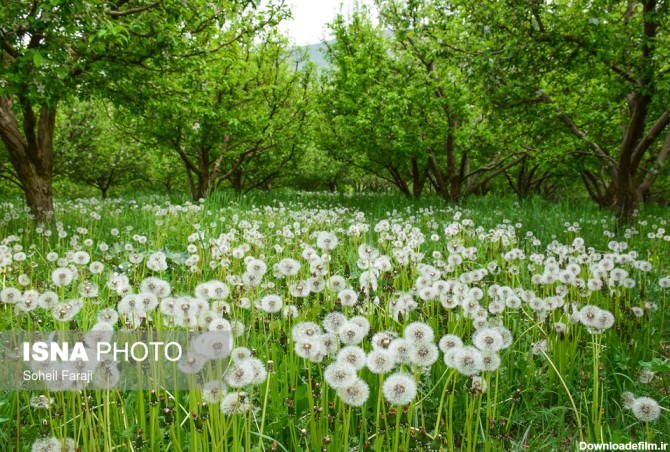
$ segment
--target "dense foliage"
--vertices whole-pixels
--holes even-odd
[[[667,201],[670,144],[668,103],[670,84],[667,2],[655,0],[636,1],[470,2],[376,0],[374,7],[357,6],[348,16],[339,15],[330,25],[335,39],[321,46],[326,64],[316,68],[274,29],[290,12],[283,2],[262,4],[234,0],[217,6],[207,2],[137,2],[10,2],[2,5],[0,96],[0,135],[6,152],[0,154],[1,189],[21,188],[34,214],[44,220],[51,209],[53,177],[60,193],[85,193],[83,183],[98,189],[103,196],[127,184],[132,190],[163,188],[191,193],[194,201],[226,186],[239,191],[283,186],[324,190],[396,190],[415,198],[433,192],[449,202],[492,191],[552,198],[576,193],[616,212],[620,224],[629,223],[641,201]],[[132,155],[131,163],[142,167],[98,175],[102,163],[119,160],[121,155]],[[65,114],[84,104],[90,118]],[[79,164],[75,171],[60,168],[65,161]],[[103,138],[88,139],[92,130],[99,130]],[[89,130],[80,121],[91,121]]]

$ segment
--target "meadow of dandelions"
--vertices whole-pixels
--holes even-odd
[[[0,394],[0,432],[10,450],[54,451],[143,450],[239,451],[352,450],[572,450],[578,442],[662,441],[669,426],[667,305],[670,288],[670,237],[664,216],[641,214],[635,227],[615,234],[603,212],[577,219],[513,210],[436,206],[389,209],[344,207],[323,195],[292,202],[252,204],[250,200],[175,204],[154,198],[147,202],[78,200],[59,204],[56,222],[35,226],[21,207],[5,202],[0,213],[0,323],[3,330],[84,331],[92,341],[111,331],[143,330],[226,331],[234,340],[228,347],[204,337],[179,365],[180,371],[198,376],[208,358],[229,358],[219,377],[201,382],[199,391],[136,391],[102,390],[56,382],[49,391],[5,391]],[[96,374],[113,388],[114,372]]]

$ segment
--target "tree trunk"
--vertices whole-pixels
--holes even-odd
[[[32,214],[37,222],[42,223],[48,220],[52,217],[53,213],[52,174],[43,174],[36,173],[25,178],[21,177],[27,204],[30,209]]]
[[[242,191],[242,172],[238,170],[233,173],[230,178],[231,184],[236,193],[241,193]]]
[[[12,110],[13,100],[6,96],[0,96],[0,137],[8,150],[9,156],[23,189],[27,204],[36,222],[45,222],[53,216],[53,199],[52,188],[53,166],[53,136],[56,114],[56,106],[40,106],[39,118],[35,114],[31,104],[25,99],[21,99],[21,107],[23,114],[23,134],[21,133],[16,116]]]
[[[427,177],[428,168],[421,170],[418,163],[417,159],[412,159],[411,162],[412,191],[412,195],[415,199],[419,199],[423,191],[424,187]]]

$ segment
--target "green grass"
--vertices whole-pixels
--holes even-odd
[[[99,286],[98,298],[86,300],[81,311],[70,322],[59,323],[47,309],[18,313],[13,304],[0,304],[0,330],[86,330],[95,324],[98,310],[116,306],[122,297],[105,285],[113,272],[126,274],[135,292],[145,277],[156,276],[170,283],[173,296],[192,296],[198,283],[245,273],[245,261],[228,253],[214,259],[210,241],[235,229],[230,250],[248,242],[247,256],[263,259],[269,267],[262,280],[275,286],[231,286],[229,319],[244,323],[244,333],[235,339],[235,347],[248,347],[271,371],[262,383],[241,388],[253,409],[227,417],[217,405],[204,403],[202,391],[0,391],[0,438],[6,450],[29,450],[38,438],[73,439],[81,450],[259,451],[288,450],[465,450],[575,450],[580,440],[594,442],[661,441],[667,439],[669,395],[668,290],[659,287],[659,280],[670,275],[670,241],[647,236],[669,226],[667,209],[642,210],[634,227],[616,232],[610,214],[580,200],[550,203],[535,198],[521,202],[493,197],[472,198],[455,207],[429,197],[417,201],[386,194],[352,195],[279,192],[240,196],[226,192],[216,194],[202,204],[139,194],[128,200],[60,200],[57,204],[57,222],[37,230],[17,202],[0,217],[0,240],[15,253],[23,250],[28,256],[0,267],[1,287],[56,291],[62,299],[79,298],[78,285],[85,282]],[[448,282],[494,262],[501,269],[467,285],[484,289],[480,305],[486,309],[492,301],[486,290],[493,284],[534,291],[537,298],[550,299],[561,293],[564,304],[595,305],[614,314],[614,325],[600,334],[592,334],[560,307],[538,316],[528,303],[487,317],[512,331],[512,345],[500,351],[501,365],[497,370],[479,373],[488,385],[485,393],[472,389],[472,379],[445,365],[442,351],[433,366],[422,369],[413,364],[396,364],[393,368],[413,374],[419,390],[410,405],[390,406],[380,389],[391,372],[378,376],[365,367],[356,374],[369,386],[370,398],[360,407],[347,406],[323,377],[334,356],[317,363],[298,357],[291,332],[294,325],[307,320],[320,324],[327,313],[338,310],[349,317],[362,314],[370,323],[370,331],[360,345],[368,353],[374,333],[391,330],[401,336],[408,323],[421,320],[435,331],[435,344],[445,334],[456,334],[469,346],[474,329],[473,320],[464,316],[461,306],[447,311],[438,299],[423,301],[414,293],[417,309],[396,319],[390,311],[399,293],[412,291],[421,272],[420,263],[437,266],[458,246],[477,249],[470,255],[458,250],[464,261],[440,277]],[[359,293],[358,246],[366,243],[391,259],[392,271],[379,274],[377,291],[360,295],[356,307],[341,306],[329,288],[302,299],[290,295],[289,285],[310,277],[310,265],[301,254],[306,244],[318,250],[314,231],[332,231],[340,242],[330,254],[325,281],[339,274]],[[622,263],[636,286],[629,288],[619,286],[592,291],[561,283],[537,284],[530,279],[548,266],[530,261],[531,256],[558,257],[560,269],[583,254],[597,264],[611,241],[623,242],[654,267],[648,273]],[[46,260],[50,251],[62,256],[80,248],[105,265],[105,271],[97,275],[81,264],[74,283],[56,289],[50,275],[59,263]],[[623,392],[655,398],[663,409],[657,422],[641,423],[623,404]],[[252,303],[272,292],[299,310],[295,319],[265,312]],[[168,268],[160,273],[131,262],[130,251],[147,255],[160,250],[168,255]],[[303,264],[297,276],[276,278],[271,267],[288,256]],[[424,258],[403,266],[392,252],[398,239]],[[384,220],[406,231],[382,242],[374,227]],[[41,394],[54,399],[48,410],[31,407],[30,398]],[[165,315],[156,310],[151,328],[186,330],[163,322]],[[657,371],[650,384],[637,381],[645,365]],[[594,272],[581,260],[578,277],[588,280]],[[524,258],[507,261],[504,256],[513,248],[524,252]],[[584,239],[584,252],[568,248],[577,237]],[[444,228],[457,222],[464,227],[450,236]],[[494,233],[507,234],[509,244],[489,239]],[[567,324],[564,334],[554,331],[555,321]],[[290,238],[276,235],[284,227],[294,232]],[[31,278],[26,286],[19,285],[20,274]],[[223,258],[230,262],[210,268],[209,264]],[[642,317],[633,316],[632,307],[643,309]],[[197,255],[197,269],[187,265]],[[247,297],[253,306],[242,308]],[[544,353],[537,347],[545,340]]]

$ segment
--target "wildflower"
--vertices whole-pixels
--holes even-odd
[[[358,294],[354,290],[350,289],[343,289],[338,294],[338,299],[342,306],[354,306],[358,299]]]
[[[309,292],[312,293],[318,293],[322,292],[325,288],[326,286],[326,282],[322,279],[317,277],[313,277],[307,280],[308,288]]]
[[[219,360],[229,356],[231,349],[231,342],[229,333],[222,331],[207,331],[197,336],[193,341],[193,349],[200,355],[201,355],[207,359],[215,360]]]
[[[161,313],[167,316],[173,316],[175,313],[175,309],[177,305],[177,301],[173,298],[168,297],[164,299],[160,302],[159,308]]]
[[[464,346],[466,347],[455,348],[453,359],[456,369],[463,375],[469,376],[477,374],[483,366],[481,352],[472,346]],[[446,361],[446,354],[445,356],[445,363]]]
[[[261,299],[260,308],[264,311],[271,313],[275,313],[281,310],[283,303],[282,298],[276,295],[271,294],[265,296]]]
[[[598,329],[603,330],[611,328],[613,325],[615,320],[614,315],[610,312],[606,310],[601,309],[595,320],[595,325]]]
[[[72,262],[78,265],[85,265],[89,263],[90,261],[90,256],[87,252],[83,251],[78,251],[73,254],[72,258]]]
[[[338,243],[338,239],[334,234],[327,232],[322,232],[318,234],[317,243],[317,247],[323,250],[332,250],[336,247]]]
[[[227,388],[225,384],[218,380],[208,382],[203,386],[202,395],[203,400],[207,403],[211,404],[220,403],[222,396],[225,392]]]
[[[356,369],[359,370],[365,366],[366,362],[366,355],[363,349],[357,346],[344,346],[339,352],[336,359],[337,361],[342,362],[348,363]]]
[[[301,266],[299,262],[293,259],[289,258],[285,258],[280,261],[278,265],[278,269],[281,274],[285,276],[293,276],[297,274]]]
[[[263,261],[259,259],[252,258],[247,262],[246,269],[247,267],[247,272],[256,275],[259,279],[267,272],[267,264]]]
[[[226,284],[221,281],[216,280],[208,281],[209,287],[209,293],[210,299],[217,300],[223,300],[227,299],[230,294],[230,288]]]
[[[492,328],[494,329],[501,334],[503,341],[502,349],[503,347],[503,349],[507,348],[511,346],[513,342],[513,336],[509,329],[506,328],[502,326],[493,326]]]
[[[377,291],[378,287],[377,273],[376,270],[369,270],[362,272],[359,278],[359,282],[360,288],[364,293],[368,293],[370,291]]]
[[[357,378],[354,382],[337,390],[337,393],[340,398],[345,404],[357,407],[361,406],[366,402],[369,397],[370,392],[369,387],[363,380]]]
[[[134,294],[128,294],[130,295],[125,295],[117,305],[117,309],[118,313],[124,316],[130,318],[134,316],[138,317],[142,317],[144,313],[144,306],[138,296]]]
[[[99,274],[103,272],[104,270],[104,264],[98,261],[94,261],[89,264],[89,271],[93,274]]]
[[[322,333],[321,327],[315,323],[311,322],[302,322],[295,325],[292,330],[292,336],[294,341],[303,340],[310,340]]]
[[[165,254],[161,252],[157,252],[148,256],[146,263],[147,268],[153,271],[160,272],[167,270],[167,258]]]
[[[442,352],[445,353],[450,349],[464,346],[463,345],[463,342],[460,337],[452,334],[447,334],[441,338],[438,344],[439,347]]]
[[[302,280],[289,286],[289,291],[292,296],[298,298],[303,298],[308,296],[310,292],[310,289],[308,281],[302,281]]]
[[[339,342],[338,336],[334,333],[324,333],[319,336],[319,339],[325,348],[326,352],[326,355],[331,356],[335,354],[338,350],[340,341]]]
[[[248,359],[253,356],[250,349],[243,347],[237,347],[232,350],[230,355],[231,359],[234,363],[239,363]]]
[[[339,275],[335,275],[330,277],[329,284],[329,288],[334,292],[338,293],[343,290],[347,288],[347,284],[345,279],[341,276]]]
[[[459,300],[455,297],[450,296],[447,294],[441,294],[440,297],[440,302],[442,306],[446,309],[453,309],[460,305]]]
[[[655,373],[647,369],[643,369],[639,374],[638,377],[638,381],[643,384],[649,384],[653,379],[655,375]]]
[[[473,376],[472,379],[471,389],[477,394],[481,394],[485,393],[487,389],[487,385],[485,380],[478,376]]]
[[[194,353],[189,353],[178,362],[178,367],[183,373],[188,374],[195,374],[199,372],[203,367],[207,359],[201,355]]]
[[[34,396],[30,398],[30,403],[31,407],[38,409],[48,409],[55,399],[45,396],[47,395],[40,395],[38,396]]]
[[[501,361],[500,357],[496,352],[490,351],[481,351],[482,362],[481,366],[481,370],[484,371],[491,372],[496,370],[500,367]]]
[[[406,405],[413,401],[417,393],[417,387],[414,378],[409,374],[402,372],[398,372],[389,376],[384,382],[382,389],[385,398],[391,405]]]
[[[69,285],[72,281],[74,279],[74,275],[72,271],[68,268],[64,267],[59,267],[52,272],[52,280],[55,286],[59,287],[63,287]]]
[[[379,255],[379,251],[376,249],[366,244],[361,244],[358,249],[358,254],[361,259],[369,261],[376,259]]]
[[[321,362],[327,353],[325,345],[319,340],[319,335],[309,340],[298,340],[294,342],[294,349],[296,354],[300,357],[315,362]]]
[[[48,310],[52,308],[59,302],[59,295],[52,291],[48,291],[41,294],[38,298],[37,302],[40,307]],[[0,294],[0,300],[2,297]]]
[[[346,316],[341,313],[337,312],[331,312],[325,316],[323,322],[323,326],[326,331],[330,333],[338,333],[341,328],[346,321]]]
[[[251,407],[249,398],[245,392],[231,392],[224,395],[220,405],[221,412],[225,415],[230,416],[237,414],[243,414],[250,410]]]
[[[255,273],[249,272],[248,271],[242,274],[242,281],[245,286],[252,287],[256,287],[260,285],[262,281],[262,277]],[[296,296],[298,295],[293,295]]]
[[[52,313],[55,320],[62,322],[68,322],[78,314],[81,309],[82,305],[80,301],[76,299],[72,299],[57,304],[52,307]]]
[[[286,318],[296,318],[298,315],[298,310],[296,306],[294,305],[288,305],[283,308],[282,313],[283,317]]]
[[[85,335],[85,340],[88,346],[94,347],[101,342],[109,342],[114,334],[114,328],[112,324],[104,322],[99,322],[92,326],[90,331]]]
[[[377,374],[381,374],[389,372],[395,365],[395,361],[392,353],[387,350],[381,349],[374,349],[369,352],[366,359],[366,363],[368,368],[372,373]]]
[[[228,385],[229,387],[236,388],[240,388],[249,385],[254,381],[256,374],[256,370],[254,366],[250,361],[250,359],[246,359],[241,361],[233,362],[224,375],[224,380]]]
[[[645,423],[657,421],[656,420],[660,417],[661,411],[660,407],[656,400],[648,397],[640,397],[635,399],[632,405],[632,409],[633,413],[638,420]]]
[[[424,323],[420,322],[413,322],[406,326],[404,332],[404,337],[412,342],[432,342],[434,339],[434,332],[432,328],[428,325]]]
[[[372,338],[372,344],[373,348],[378,349],[376,348],[388,349],[391,343],[397,336],[395,332],[391,331],[380,331],[382,332],[375,333]]]
[[[438,347],[431,342],[415,342],[410,352],[410,359],[415,365],[423,367],[431,366],[439,357]]]
[[[547,351],[547,344],[546,340],[543,339],[532,344],[531,349],[532,354],[534,355],[538,355],[542,354]]]
[[[412,362],[411,355],[414,347],[412,345],[409,341],[403,338],[394,339],[388,347],[388,349],[392,354],[396,362],[400,364],[409,364]]]
[[[250,364],[253,370],[253,377],[251,383],[253,385],[257,385],[261,384],[266,381],[267,375],[267,371],[265,366],[261,360],[255,357],[250,357],[244,362]]]
[[[521,300],[519,297],[515,296],[511,296],[506,298],[505,302],[505,306],[511,309],[517,309],[521,307]]]
[[[337,388],[345,387],[355,382],[357,378],[356,369],[353,365],[345,361],[337,361],[327,366],[324,372],[324,378],[330,387]]]
[[[495,329],[491,328],[484,328],[479,330],[474,334],[473,343],[480,351],[498,351],[502,349],[504,344],[503,338],[501,333]]]
[[[623,403],[623,407],[627,409],[632,409],[634,401],[635,401],[635,396],[633,393],[629,392],[624,392],[622,395]]]
[[[54,437],[49,438],[41,438],[37,440],[33,443],[31,448],[31,452],[61,452],[62,449],[60,441]]]
[[[561,322],[556,322],[553,324],[553,328],[556,333],[562,335],[566,333],[567,329],[567,327],[565,323]]]

